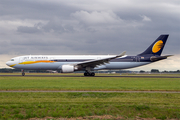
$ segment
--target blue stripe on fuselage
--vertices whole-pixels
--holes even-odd
[[[121,58],[117,58],[109,61],[112,62],[151,62],[150,57],[153,55],[150,55],[146,56],[128,56]],[[93,60],[94,59],[53,59],[55,60],[51,60],[49,61],[60,62],[67,62],[65,63],[72,62],[81,62]]]
[[[110,60],[110,62],[151,62],[150,59],[150,57],[145,56],[147,57],[139,56],[127,56],[127,57],[112,59],[114,60]],[[53,59],[55,60],[51,60],[49,61],[60,62],[81,62],[93,60],[94,59]]]

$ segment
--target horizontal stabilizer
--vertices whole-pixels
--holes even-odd
[[[165,59],[168,57],[172,56],[174,55],[167,55],[165,56],[161,56],[155,57],[157,56],[153,56],[149,59],[152,61],[156,61],[160,60]]]

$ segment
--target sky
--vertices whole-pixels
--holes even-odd
[[[155,69],[171,71],[180,70],[180,35],[180,4],[179,0],[125,0],[126,1],[118,0],[44,0],[1,0],[0,3],[0,68],[8,68],[5,63],[7,61],[14,57],[22,55],[86,55],[116,55],[126,51],[126,55],[136,55],[142,52],[161,34],[169,34],[169,37],[162,54],[165,55],[174,55],[174,56],[162,61],[141,67],[131,69],[134,70],[147,70]]]

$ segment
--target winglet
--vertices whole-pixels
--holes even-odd
[[[121,57],[125,55],[126,53],[126,51],[125,51],[120,54],[115,57]]]

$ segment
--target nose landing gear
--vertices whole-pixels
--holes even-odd
[[[22,72],[22,76],[25,76],[25,73],[23,69],[21,70]]]

